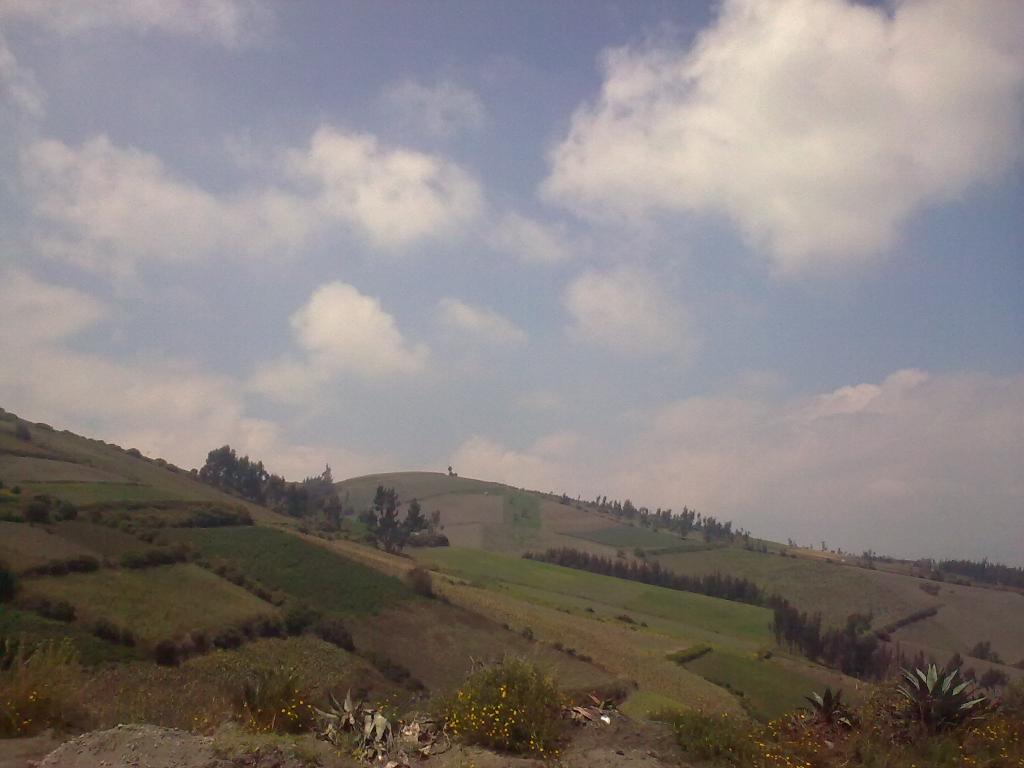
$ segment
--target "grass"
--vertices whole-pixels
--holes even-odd
[[[191,631],[212,631],[258,616],[273,613],[275,609],[242,589],[191,563],[138,570],[102,569],[94,573],[39,578],[24,582],[23,588],[27,595],[38,595],[54,600],[65,600],[75,606],[80,620],[90,621],[102,618],[131,630],[143,640],[152,641],[179,637]]]
[[[654,549],[685,546],[692,543],[694,547],[704,547],[704,543],[690,542],[677,536],[643,527],[622,525],[597,530],[576,532],[568,534],[574,537],[613,547],[630,549],[635,548]]]
[[[771,592],[779,592],[802,610],[822,612],[825,625],[839,625],[853,612],[873,614],[873,626],[879,627],[930,606],[943,606],[937,616],[911,624],[894,633],[894,638],[934,648],[943,663],[954,651],[963,653],[980,640],[989,640],[1002,657],[1014,661],[1024,658],[1024,622],[1007,621],[1006,616],[1019,614],[1024,608],[1024,595],[1013,592],[941,583],[935,596],[922,591],[920,584],[933,584],[911,576],[826,562],[822,559],[780,557],[731,547],[704,551],[658,555],[656,560],[672,571],[693,575],[718,571],[748,578]]]
[[[139,502],[173,500],[174,496],[170,495],[165,489],[134,483],[110,482],[50,482],[33,481],[22,483],[23,493],[28,495],[45,494],[80,505],[117,502]]]
[[[378,695],[388,695],[394,689],[363,660],[313,636],[304,636],[256,640],[232,651],[219,650],[187,660],[178,667],[162,667],[146,662],[116,665],[102,669],[85,684],[80,696],[88,708],[92,727],[110,727],[123,722],[144,722],[210,733],[226,720],[238,715],[242,686],[258,676],[281,670],[295,671],[297,686],[311,694],[314,704],[323,705],[328,689],[344,694],[347,689],[371,689]]]
[[[583,598],[618,608],[640,612],[667,619],[715,633],[765,644],[770,641],[769,628],[772,613],[765,609],[685,592],[628,581],[540,562],[475,550],[448,548],[422,552],[419,556],[444,570],[485,586],[495,587],[502,583],[518,585],[551,593]]]
[[[75,648],[83,665],[88,666],[95,666],[110,662],[119,662],[137,659],[140,655],[136,649],[103,641],[78,625],[48,619],[33,613],[6,606],[0,605],[0,638],[6,638],[22,641],[32,647],[46,641],[59,641],[67,638]]]
[[[447,494],[493,494],[504,495],[511,488],[502,484],[459,477],[450,477],[445,473],[421,472],[400,472],[369,475],[349,479],[335,484],[342,501],[347,500],[346,505],[361,511],[370,507],[378,485],[395,488],[402,502],[416,498],[423,502],[435,497]]]
[[[99,557],[117,557],[123,554],[144,551],[152,546],[129,534],[107,526],[77,520],[58,523],[51,527],[60,539],[85,548],[92,554]]]
[[[281,531],[262,527],[236,527],[212,529],[191,529],[174,532],[174,537],[194,544],[206,558],[226,560],[235,563],[244,574],[272,590],[277,590],[305,602],[326,613],[348,615],[363,615],[375,613],[384,607],[413,596],[412,591],[398,579],[382,574],[363,564],[354,562],[322,547]]]
[[[94,554],[90,548],[80,543],[68,540],[52,532],[56,530],[54,526],[40,526],[0,521],[0,560],[6,561],[15,571],[21,571],[46,562],[52,559],[65,559],[76,556]]]
[[[710,682],[738,694],[748,712],[758,719],[765,721],[775,718],[806,704],[803,697],[819,687],[816,680],[792,670],[778,666],[770,659],[760,659],[750,655],[742,655],[727,651],[714,650],[686,663],[686,668],[700,675]]]

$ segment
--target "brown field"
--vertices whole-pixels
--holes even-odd
[[[16,571],[20,571],[43,564],[52,559],[64,559],[81,555],[95,555],[94,551],[88,547],[57,535],[55,526],[42,526],[0,521],[0,559],[6,562]]]
[[[526,657],[555,672],[561,684],[568,689],[598,688],[613,681],[613,676],[594,666],[540,643],[530,642],[487,618],[454,605],[447,605],[439,601],[425,601],[393,608],[369,620],[353,626],[353,635],[357,649],[369,648],[405,666],[432,691],[449,691],[458,685],[471,669],[474,660],[480,662],[496,661],[506,654]]]

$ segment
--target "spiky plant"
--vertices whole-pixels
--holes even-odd
[[[828,685],[822,693],[813,692],[805,698],[811,705],[811,711],[816,721],[829,727],[842,726],[848,728],[854,727],[849,707],[842,700],[842,693],[841,689],[832,690]]]
[[[987,698],[983,695],[977,695],[969,681],[963,679],[958,668],[943,677],[935,664],[930,664],[926,671],[919,668],[913,670],[903,669],[902,674],[906,684],[897,686],[898,692],[911,703],[911,716],[929,731],[933,733],[954,727],[968,718]]]

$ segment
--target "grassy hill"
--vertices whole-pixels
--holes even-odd
[[[0,412],[0,558],[19,580],[14,600],[0,605],[0,666],[21,648],[59,639],[74,648],[86,669],[49,671],[49,678],[69,681],[67,721],[91,727],[135,720],[212,731],[227,718],[237,718],[244,684],[287,676],[309,701],[354,688],[397,708],[422,707],[455,690],[475,667],[510,654],[529,659],[555,675],[566,691],[617,691],[624,711],[638,718],[665,707],[765,721],[801,705],[808,691],[840,686],[854,702],[867,694],[864,684],[774,646],[769,609],[521,558],[522,553],[565,545],[629,562],[643,558],[682,574],[722,573],[744,577],[837,625],[853,610],[873,614],[876,627],[936,605],[937,614],[898,629],[892,636],[908,651],[944,657],[987,639],[1006,662],[1024,658],[1023,596],[1013,592],[923,581],[907,572],[873,571],[809,556],[787,557],[776,544],[763,553],[644,527],[580,501],[442,473],[410,472],[364,476],[336,483],[346,511],[368,509],[378,484],[395,488],[404,504],[416,497],[427,514],[437,509],[451,545],[389,554],[362,541],[363,526],[350,517],[331,529],[322,520],[287,517],[202,484],[195,475],[165,462]],[[429,571],[432,590],[414,589],[408,575],[415,569]],[[33,517],[32,504],[45,497],[46,515]],[[995,664],[1013,677],[1023,671]]]

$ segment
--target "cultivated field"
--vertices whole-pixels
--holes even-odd
[[[135,570],[102,569],[92,573],[72,574],[60,577],[41,577],[25,581],[24,588],[26,595],[66,601],[75,607],[80,621],[105,619],[134,632],[136,636],[145,641],[179,638],[191,631],[213,631],[258,616],[276,613],[276,609],[242,589],[195,565],[183,564]]]
[[[374,613],[395,602],[413,598],[412,592],[400,581],[283,531],[260,527],[232,527],[207,529],[185,529],[173,532],[173,537],[193,544],[206,558],[225,560],[236,564],[243,573],[269,589],[276,590],[304,601],[325,612],[341,614],[361,615]]]
[[[938,615],[908,625],[894,633],[894,637],[930,646],[946,658],[956,652],[966,655],[969,648],[981,641],[988,640],[1004,659],[1013,662],[1024,659],[1024,622],[1011,620],[1012,616],[1024,615],[1024,597],[1016,592],[931,582],[912,576],[829,562],[825,559],[795,558],[761,554],[731,547],[704,551],[659,555],[656,560],[670,570],[691,575],[719,572],[748,578],[771,592],[778,592],[803,610],[822,613],[824,622],[833,625],[841,624],[849,613],[858,612],[873,615],[873,626],[880,627],[931,606],[938,607]],[[926,592],[921,585],[939,588],[936,596]]]

